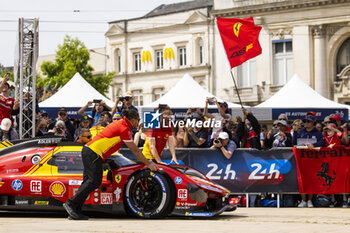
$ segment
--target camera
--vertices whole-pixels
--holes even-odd
[[[124,99],[124,97],[122,96],[117,98],[119,98],[119,101],[123,101]]]
[[[159,104],[158,108],[160,112],[162,112],[167,109],[168,105],[167,107],[167,104]]]
[[[216,143],[222,143],[220,138],[218,138],[213,141]]]
[[[214,98],[215,97],[210,97],[212,98],[208,98],[208,101],[209,105],[215,105]]]
[[[93,103],[100,103],[102,101],[99,99],[95,99],[94,98]]]
[[[56,128],[57,134],[61,134],[63,131],[64,130],[60,127],[58,127]]]

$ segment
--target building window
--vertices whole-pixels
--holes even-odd
[[[185,47],[181,47],[180,49],[179,47],[179,65],[182,66],[186,66],[186,49]]]
[[[115,67],[116,73],[121,73],[121,54],[120,49],[116,49],[115,52],[115,62],[116,66]]]
[[[143,106],[143,98],[142,91],[140,90],[134,90],[136,91],[132,91],[134,100],[133,99],[133,104],[136,108],[137,107]]]
[[[164,62],[163,58],[164,60],[163,54],[163,50],[157,50],[156,53],[156,68],[159,69],[163,69],[163,60]]]
[[[247,61],[238,67],[238,76],[237,85],[240,87],[251,87],[255,85],[256,83],[256,59],[252,59]]]
[[[350,65],[350,38],[346,39],[339,49],[336,60],[336,73],[339,74],[346,66]]]
[[[293,74],[293,55],[292,40],[285,40],[281,41],[273,41],[274,57],[274,74],[273,83],[276,85],[281,85],[287,83],[292,76]]]
[[[199,64],[203,64],[203,41],[204,40],[200,39],[198,41],[198,60]]]
[[[153,101],[159,100],[158,99],[162,96],[163,96],[164,93],[163,88],[156,88],[154,89],[153,90]]]
[[[134,55],[134,71],[141,71],[141,53],[140,52],[132,54]]]

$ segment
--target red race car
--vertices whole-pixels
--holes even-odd
[[[220,214],[224,211],[231,211],[236,209],[235,205],[229,203],[229,191],[223,187],[214,183],[198,171],[186,166],[176,165],[166,165],[158,164],[160,170],[152,173],[146,166],[134,162],[119,154],[111,156],[107,159],[103,179],[101,186],[90,194],[85,203],[83,210],[107,212],[117,214],[126,213],[143,218],[160,218],[168,215],[189,216],[199,216],[208,217]],[[18,143],[0,150],[0,209],[7,210],[63,210],[62,204],[75,194],[83,180],[82,172],[83,168],[81,156],[82,143],[63,142],[60,138],[38,138]]]

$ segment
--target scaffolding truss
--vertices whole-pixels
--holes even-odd
[[[19,134],[20,138],[24,138],[35,137],[35,124],[37,107],[36,92],[36,63],[38,55],[38,25],[39,21],[38,18],[33,19],[29,19],[19,18],[18,51],[18,60],[15,65],[15,76],[16,90],[15,88],[16,98],[20,103],[19,114]]]

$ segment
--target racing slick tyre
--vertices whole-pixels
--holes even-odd
[[[161,218],[166,216],[171,213],[174,207],[175,201],[175,189],[171,183],[170,179],[167,179],[166,175],[162,174],[159,172],[152,172],[145,170],[135,174],[130,177],[128,182],[125,187],[124,200],[125,207],[127,212],[135,216],[142,218]]]

